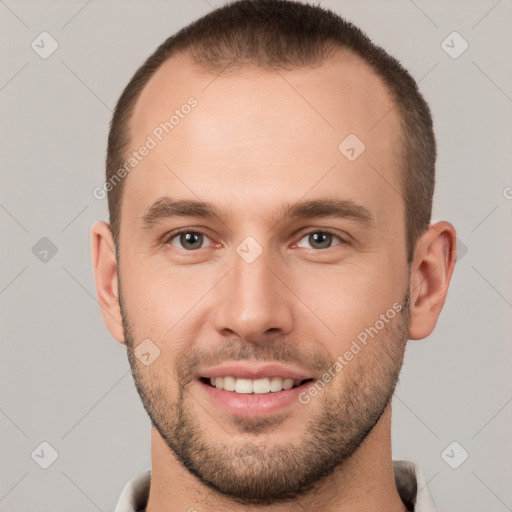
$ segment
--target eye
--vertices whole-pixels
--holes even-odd
[[[185,230],[180,232],[177,232],[168,237],[165,243],[170,244],[186,251],[194,251],[203,248],[203,242],[210,239],[207,236],[199,232],[190,230]]]
[[[317,230],[319,231],[314,231],[307,234],[299,241],[299,245],[302,240],[306,239],[311,244],[311,248],[316,249],[327,249],[331,247],[333,238],[337,238],[342,243],[347,243],[340,237],[331,232],[325,231]]]

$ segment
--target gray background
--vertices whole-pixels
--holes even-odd
[[[107,201],[94,199],[92,190],[103,182],[105,148],[111,111],[124,85],[144,59],[171,33],[223,2],[211,0],[163,1],[30,1],[0,0],[1,67],[0,71],[1,145],[0,219],[2,234],[2,263],[0,267],[1,347],[0,398],[0,511],[112,511],[125,481],[150,466],[150,425],[131,379],[124,347],[111,338],[104,325],[95,296],[89,241],[90,227],[97,218],[107,220]],[[512,434],[511,329],[512,285],[511,273],[512,145],[512,0],[448,1],[407,0],[387,1],[325,1],[320,2],[356,23],[409,69],[432,107],[439,146],[438,175],[434,220],[448,219],[457,229],[461,252],[444,311],[435,332],[426,340],[410,342],[393,409],[393,458],[415,461],[423,469],[439,511],[512,511]],[[455,60],[447,54],[440,43],[455,30],[469,43],[469,48]],[[43,30],[49,32],[60,47],[45,60],[30,47]],[[39,464],[51,461],[51,448],[40,444],[47,441],[59,456],[46,470]],[[447,464],[459,465],[466,450],[470,457],[455,470]],[[48,242],[46,236],[58,250],[53,256]],[[447,41],[457,51],[460,41]]]

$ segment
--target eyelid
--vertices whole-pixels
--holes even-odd
[[[315,233],[324,233],[329,234],[339,239],[341,243],[331,247],[324,249],[313,249],[305,248],[307,249],[315,251],[315,252],[326,251],[339,245],[344,245],[350,244],[350,238],[351,238],[348,234],[344,233],[344,236],[335,230],[328,228],[322,228],[307,228],[307,230],[299,232],[298,236],[298,240],[297,244],[301,240],[306,236]]]
[[[211,241],[211,237],[207,235],[203,229],[199,228],[189,227],[179,228],[175,230],[165,233],[161,238],[161,242],[164,246],[168,245],[172,245],[177,250],[183,253],[191,253],[198,252],[199,249],[193,250],[188,250],[175,246],[170,242],[178,236],[183,233],[193,233],[200,234],[204,237]],[[206,248],[205,246],[200,249]]]

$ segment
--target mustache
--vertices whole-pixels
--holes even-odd
[[[214,348],[208,349],[188,347],[176,362],[176,375],[181,382],[185,384],[193,380],[200,367],[209,366],[215,366],[227,361],[254,361],[272,363],[288,363],[313,375],[321,373],[330,367],[330,359],[325,352],[318,350],[299,349],[296,343],[290,341],[286,342],[282,340],[270,339],[260,342],[248,342],[238,339],[231,339]]]

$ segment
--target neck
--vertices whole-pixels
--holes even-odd
[[[203,510],[221,510],[227,512],[290,512],[300,510],[321,510],[325,512],[360,512],[372,510],[383,512],[406,512],[395,485],[391,452],[391,408],[389,404],[378,423],[353,455],[338,467],[336,471],[321,482],[310,493],[290,502],[267,506],[257,505],[242,505],[204,486],[199,480],[181,465],[153,426],[151,437],[152,470],[149,500],[145,512],[158,512],[164,510],[196,511]]]

